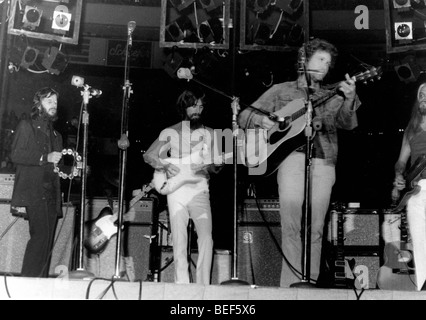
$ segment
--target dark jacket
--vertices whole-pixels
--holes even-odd
[[[11,159],[16,166],[14,188],[11,203],[12,206],[23,207],[36,204],[43,200],[47,193],[56,203],[58,217],[62,217],[62,209],[60,183],[60,177],[53,171],[54,167],[53,163],[47,163],[47,154],[52,151],[62,151],[63,146],[62,137],[60,133],[52,129],[52,134],[47,126],[47,122],[40,120],[22,120],[18,125],[14,134],[12,145]]]

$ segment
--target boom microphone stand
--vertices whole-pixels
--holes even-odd
[[[125,182],[127,158],[127,149],[130,144],[128,138],[128,124],[129,102],[130,96],[133,92],[131,88],[131,84],[129,80],[129,67],[130,63],[129,56],[130,49],[132,45],[132,34],[136,26],[136,22],[131,20],[128,24],[128,36],[125,59],[125,73],[123,91],[124,91],[123,98],[122,111],[121,134],[120,140],[118,142],[118,146],[120,150],[120,155],[119,200],[119,207],[117,229],[116,255],[115,260],[115,271],[114,278],[120,278],[120,261],[121,253],[122,231],[123,216],[125,207]]]
[[[311,178],[312,146],[313,133],[312,126],[312,115],[313,111],[312,104],[310,97],[310,77],[304,68],[307,86],[307,108],[305,116],[306,120],[305,134],[306,138],[305,165],[304,198],[302,217],[302,223],[301,227],[302,231],[302,268],[301,273],[302,275],[301,282],[291,284],[290,287],[307,288],[313,288],[315,287],[310,281],[311,233],[311,213],[312,215],[311,206]]]

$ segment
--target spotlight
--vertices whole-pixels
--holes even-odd
[[[60,5],[55,8],[53,15],[52,24],[52,29],[53,29],[58,33],[63,33],[68,30],[69,32],[72,15],[68,12],[68,8],[64,5]]]
[[[395,36],[395,40],[412,40],[413,38],[413,33],[412,22],[398,22],[394,23]]]
[[[411,7],[411,3],[410,0],[393,0],[393,4],[395,9],[404,11],[409,9]]]
[[[164,64],[164,68],[167,73],[172,77],[176,77],[176,73],[179,68],[182,64],[183,63],[183,59],[182,55],[177,52],[173,50],[173,52],[166,57],[166,60]]]
[[[42,14],[43,11],[35,7],[31,6],[26,6],[25,9],[22,22],[23,22],[23,27],[31,30],[35,30],[40,25]]]
[[[170,0],[171,4],[179,11],[180,11],[187,8],[190,5],[196,1],[194,0]]]
[[[416,62],[413,56],[408,56],[402,60],[401,64],[397,65],[394,67],[400,80],[406,83],[412,82],[416,82],[421,72],[420,68]]]
[[[35,48],[31,47],[27,47],[22,57],[22,59],[20,65],[22,67],[25,69],[27,69],[34,64],[38,56],[39,52],[39,50]]]
[[[184,38],[184,34],[182,30],[177,22],[174,22],[166,26],[167,35],[166,33],[166,41],[171,41],[178,42],[183,40]]]
[[[50,47],[45,51],[42,62],[43,67],[45,67],[50,73],[58,75],[65,69],[68,63],[68,57],[56,47]]]
[[[204,43],[210,43],[214,42],[217,43],[221,43],[223,39],[223,28],[222,23],[219,18],[212,18],[201,23],[199,28],[200,34]]]
[[[191,20],[186,16],[181,16],[172,23],[166,26],[167,35],[166,33],[166,41],[173,41],[177,42],[185,40],[194,40],[193,42],[197,42],[193,39],[195,34],[193,25]]]

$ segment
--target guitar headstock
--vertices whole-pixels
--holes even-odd
[[[234,115],[238,114],[240,110],[239,98],[237,97],[233,97],[233,100],[231,104],[231,107]]]
[[[375,68],[377,67],[371,67],[369,70],[355,74],[354,76],[356,81],[360,81],[367,85],[368,81],[374,81],[375,79],[380,80],[382,75],[382,71],[381,67]]]

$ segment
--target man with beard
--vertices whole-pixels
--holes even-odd
[[[424,166],[424,161],[423,156],[426,155],[426,83],[422,83],[417,90],[417,98],[412,110],[412,114],[404,133],[399,156],[397,161],[394,166],[395,172],[394,187],[392,191],[392,200],[395,202],[406,199],[410,195],[406,203],[406,210],[409,229],[412,242],[417,290],[421,291],[426,279],[426,185],[426,171],[424,170],[411,182],[415,185],[406,186],[406,181],[404,175],[406,172],[408,160],[410,160],[409,165],[410,171],[413,172]],[[400,191],[407,187],[407,192],[402,200],[400,198]],[[415,187],[420,189],[417,193],[409,190]]]
[[[62,156],[62,135],[53,129],[53,123],[57,118],[57,103],[59,95],[54,89],[45,87],[36,92],[34,96],[30,119],[21,120],[17,127],[12,143],[11,158],[16,166],[15,183],[11,202],[12,214],[16,215],[18,212],[29,221],[30,238],[27,244],[23,261],[21,276],[28,277],[48,277],[49,266],[55,231],[58,217],[62,217],[62,208],[59,177],[54,171],[54,165],[58,163]]]
[[[335,167],[337,160],[338,143],[337,138],[337,129],[351,130],[357,126],[357,118],[356,111],[360,105],[356,92],[355,80],[346,74],[346,80],[339,83],[337,87],[339,94],[332,97],[316,107],[315,112],[312,116],[312,125],[315,130],[311,135],[307,129],[304,133],[302,126],[301,133],[311,138],[311,156],[310,199],[305,199],[305,191],[306,145],[302,143],[300,147],[293,151],[282,161],[277,171],[278,192],[279,196],[282,237],[282,250],[285,258],[282,264],[280,287],[287,287],[301,280],[302,253],[301,224],[305,201],[310,200],[311,212],[311,232],[310,279],[315,282],[319,275],[322,246],[322,238],[325,218],[328,210],[332,189],[335,182]],[[322,81],[334,64],[337,54],[337,47],[322,39],[313,39],[299,49],[298,55],[299,75],[296,80],[275,84],[264,93],[251,105],[255,108],[246,108],[239,115],[239,125],[245,129],[254,129],[259,128],[267,130],[271,129],[276,123],[256,109],[270,112],[274,112],[286,107],[295,100],[302,103],[298,110],[303,110],[306,101],[317,94],[321,96],[324,91],[322,87]]]
[[[176,190],[166,195],[167,199],[173,248],[175,283],[190,283],[188,268],[188,229],[189,218],[193,221],[197,234],[198,256],[196,271],[196,283],[205,285],[210,284],[212,260],[213,256],[212,221],[209,187],[209,173],[217,173],[222,165],[215,165],[212,157],[218,154],[214,149],[214,130],[203,125],[202,114],[204,107],[204,93],[196,88],[186,90],[177,98],[177,109],[181,116],[182,121],[163,130],[144,155],[144,160],[156,170],[164,171],[168,178],[177,177],[182,174],[187,176],[189,167],[191,177],[196,177],[197,179],[182,185]]]

